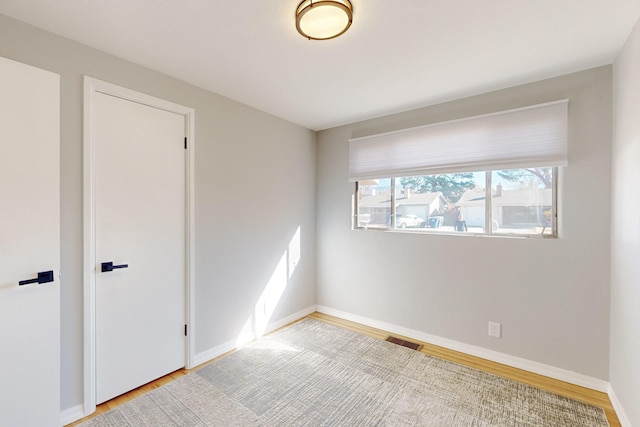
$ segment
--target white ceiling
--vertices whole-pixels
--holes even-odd
[[[347,33],[336,39],[325,41],[308,41],[295,31],[294,13],[298,0],[0,0],[0,13],[7,15],[241,102],[314,130],[318,130],[611,63],[640,15],[640,0],[352,0],[354,11],[353,25]]]

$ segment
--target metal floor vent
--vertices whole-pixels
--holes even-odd
[[[386,339],[386,341],[405,347],[415,350],[419,351],[422,347],[422,344],[420,344],[404,340],[396,337],[390,336]]]

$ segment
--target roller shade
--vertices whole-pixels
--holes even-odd
[[[364,137],[349,139],[349,181],[369,179],[477,171],[514,169],[528,167],[567,166],[567,133],[568,99],[533,106],[466,118]]]

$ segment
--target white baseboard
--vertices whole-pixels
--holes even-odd
[[[608,395],[614,409],[622,427],[632,427],[631,421],[626,414],[622,405],[618,399],[611,385],[609,385],[608,390]]]
[[[328,307],[317,305],[317,311],[333,316],[397,334],[414,339],[471,355],[520,369],[602,392],[607,393],[609,389],[609,383],[603,380],[560,368],[475,346],[392,324],[375,320]]]
[[[247,336],[234,340],[228,341],[205,351],[198,353],[194,356],[194,362],[196,367],[201,364],[207,362],[228,352],[236,349],[258,338],[254,335]],[[267,334],[275,330],[287,325],[308,315],[316,311],[316,306],[315,305],[306,308],[276,321],[269,322],[264,333]]]
[[[231,340],[212,348],[199,353],[195,354],[194,359],[194,368],[215,358],[221,355],[233,350],[237,348],[236,340]]]
[[[282,319],[276,321],[270,322],[267,328],[265,333],[269,333],[274,331],[287,325],[303,318],[317,311],[317,306],[313,305],[290,315]]]
[[[61,410],[60,417],[60,426],[65,426],[83,418],[84,416],[84,409],[83,411],[84,405],[80,404],[62,411]]]

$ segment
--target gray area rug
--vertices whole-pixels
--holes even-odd
[[[501,426],[609,426],[602,409],[563,397],[487,373],[429,356],[419,352],[310,319],[305,320],[262,339],[230,355],[84,423],[82,427],[200,426]]]

